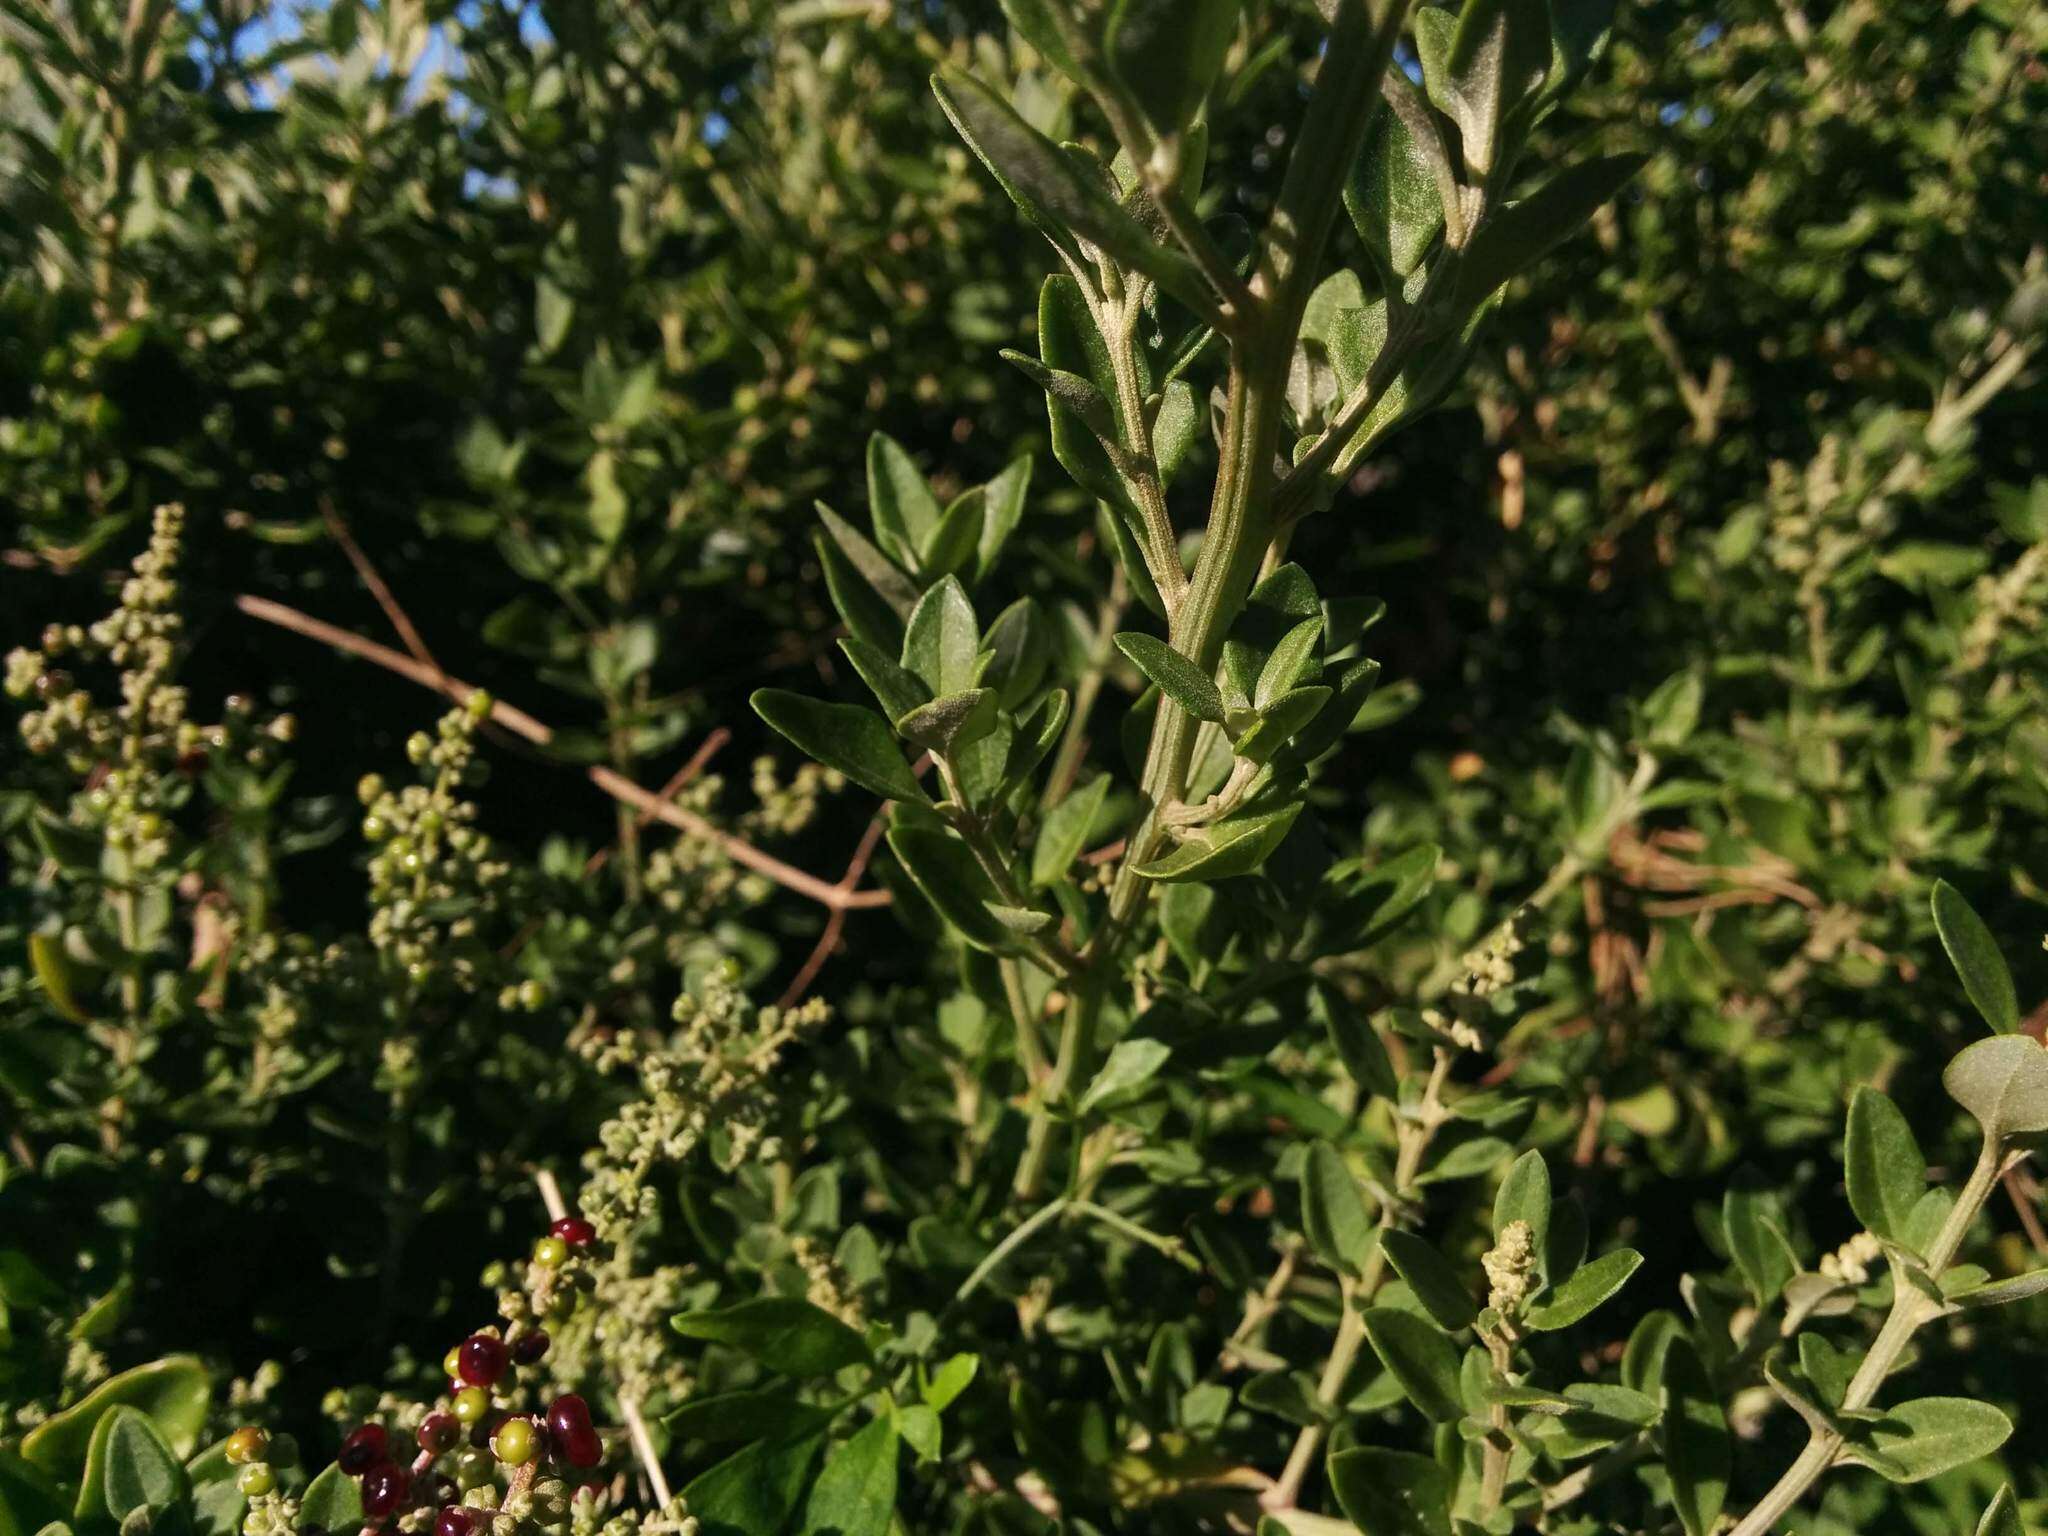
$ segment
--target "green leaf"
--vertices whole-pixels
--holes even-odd
[[[1281,696],[1298,688],[1312,675],[1315,648],[1322,630],[1322,620],[1320,614],[1291,628],[1273,649],[1260,672],[1252,697],[1253,706],[1263,710]]]
[[[1936,931],[1974,1007],[1996,1033],[2013,1034],[2019,1029],[2020,1015],[2012,977],[1987,926],[1967,902],[1947,881],[1936,881],[1931,902]]]
[[[2048,1130],[2048,1051],[2027,1035],[2000,1035],[1973,1043],[1955,1056],[1943,1072],[1943,1084],[1950,1096],[1976,1118],[1989,1138]]]
[[[886,1536],[895,1510],[898,1475],[898,1430],[892,1417],[881,1414],[831,1452],[805,1503],[799,1528],[804,1536]]]
[[[1310,1019],[1320,1020],[1347,1073],[1364,1092],[1391,1100],[1398,1096],[1398,1082],[1383,1041],[1364,1014],[1330,984],[1319,981],[1310,987]]]
[[[936,1411],[943,1412],[964,1392],[978,1374],[979,1356],[961,1352],[950,1357],[932,1374],[920,1391],[925,1403]]]
[[[1717,1523],[1726,1498],[1731,1458],[1731,1440],[1716,1391],[1691,1343],[1682,1337],[1671,1338],[1664,1353],[1662,1442],[1673,1507],[1688,1536],[1709,1536]]]
[[[1890,1098],[1874,1089],[1859,1087],[1850,1106],[1845,1143],[1845,1166],[1848,1198],[1853,1211],[1869,1232],[1899,1242],[1909,1215],[1926,1188],[1926,1164],[1906,1118]]]
[[[59,1487],[48,1475],[8,1449],[0,1446],[0,1536],[33,1536],[51,1523],[64,1520],[69,1512]]]
[[[814,760],[843,774],[847,779],[885,798],[926,804],[926,798],[903,755],[889,726],[873,712],[858,706],[829,703],[779,689],[761,689],[749,701],[759,717]]]
[[[1359,1274],[1370,1258],[1375,1240],[1375,1227],[1368,1214],[1356,1178],[1339,1153],[1326,1142],[1317,1141],[1309,1146],[1301,1174],[1301,1196],[1304,1230],[1311,1248],[1324,1263],[1353,1275]]]
[[[1441,146],[1424,146],[1400,113],[1383,107],[1375,113],[1374,124],[1347,180],[1343,199],[1355,229],[1382,274],[1382,281],[1404,279],[1421,263],[1444,225],[1444,209],[1430,149],[1440,154]]]
[[[1121,0],[1112,11],[1104,33],[1104,49],[1110,69],[1123,84],[1157,133],[1163,136],[1178,133],[1198,113],[1236,35],[1241,0]]]
[[[1129,270],[1145,275],[1204,315],[1215,305],[1191,259],[1155,243],[1142,225],[1119,205],[1107,185],[1086,173],[1073,159],[1030,125],[983,82],[950,68],[933,77],[933,87],[942,107],[960,135],[1019,207],[1059,245],[1071,246],[1070,236],[1079,236]]]
[[[138,1366],[109,1378],[71,1407],[51,1417],[23,1438],[19,1450],[24,1459],[59,1479],[76,1478],[99,1420],[117,1406],[131,1406],[150,1417],[176,1455],[190,1455],[204,1426],[211,1395],[211,1379],[195,1356],[173,1356]]]
[[[1581,1267],[1550,1291],[1545,1302],[1529,1307],[1524,1315],[1527,1324],[1533,1331],[1556,1331],[1570,1326],[1584,1318],[1618,1292],[1642,1263],[1642,1255],[1631,1249],[1618,1249],[1602,1255]]]
[[[662,1418],[664,1426],[675,1439],[721,1444],[782,1437],[824,1427],[831,1417],[830,1410],[798,1401],[793,1384],[783,1383],[772,1389],[731,1391],[691,1398]]]
[[[1034,462],[1030,454],[1026,454],[1013,461],[984,486],[981,500],[983,519],[976,555],[975,581],[985,580],[994,568],[1011,535],[1020,524],[1025,510]]]
[[[1510,1168],[1496,1195],[1493,1213],[1493,1235],[1497,1242],[1510,1223],[1518,1220],[1528,1223],[1535,1251],[1539,1256],[1545,1252],[1551,1217],[1552,1200],[1550,1179],[1546,1162],[1539,1151],[1532,1149],[1521,1154]]]
[[[1223,718],[1222,698],[1215,682],[1192,662],[1155,637],[1139,632],[1127,632],[1114,635],[1115,643],[1140,671],[1191,716],[1200,720],[1220,723]]]
[[[888,655],[857,637],[846,637],[839,642],[842,650],[881,705],[889,719],[899,719],[931,701],[931,695],[923,680],[899,665]]]
[[[755,1442],[708,1469],[681,1490],[684,1502],[700,1526],[699,1536],[754,1536],[783,1531],[797,1508],[813,1463],[825,1439],[821,1430],[775,1440]]]
[[[816,507],[824,530],[832,544],[900,624],[908,619],[915,606],[919,594],[909,575],[849,523],[821,502]]]
[[[1051,641],[1034,600],[1022,597],[1001,612],[982,636],[982,649],[988,658],[981,670],[981,684],[997,690],[1000,707],[1007,712],[1018,711],[1035,696],[1051,659]]]
[[[1364,1446],[1332,1454],[1327,1467],[1331,1486],[1346,1516],[1367,1536],[1452,1536],[1450,1509],[1452,1487],[1449,1475],[1435,1459],[1408,1452]]]
[[[300,1499],[300,1518],[302,1523],[332,1532],[358,1531],[366,1519],[361,1500],[359,1483],[340,1469],[337,1463],[329,1463],[308,1485]]]
[[[1046,816],[1033,849],[1032,883],[1041,889],[1063,882],[1098,819],[1111,783],[1109,775],[1099,775],[1086,786],[1068,793]]]
[[[1732,1258],[1759,1305],[1774,1301],[1799,1267],[1782,1234],[1776,1199],[1769,1192],[1740,1181],[1731,1184],[1724,1194],[1722,1214],[1725,1234]]]
[[[1170,1047],[1157,1039],[1140,1038],[1120,1041],[1111,1050],[1104,1064],[1081,1096],[1075,1113],[1084,1118],[1094,1112],[1127,1104],[1140,1097],[1171,1055]]]
[[[933,529],[919,545],[917,565],[922,579],[929,581],[960,572],[974,560],[984,523],[982,502],[983,488],[976,486],[963,493],[948,506]]]
[[[1249,874],[1258,869],[1283,840],[1303,807],[1299,801],[1272,810],[1240,814],[1213,825],[1194,829],[1174,851],[1135,870],[1139,876],[1159,882],[1190,880],[1217,880]]]
[[[134,1510],[149,1507],[167,1509],[183,1500],[190,1489],[181,1464],[151,1420],[133,1407],[114,1407],[107,1420],[103,1491],[106,1509],[117,1522]]]
[[[1976,1530],[1975,1536],[2027,1536],[2010,1483],[2002,1485],[1988,1506]]]
[[[1304,621],[1321,616],[1323,606],[1312,580],[1298,564],[1288,563],[1275,570],[1252,589],[1224,644],[1223,672],[1234,692],[1249,701],[1257,689],[1259,677],[1275,648]]]
[[[1254,723],[1240,734],[1233,745],[1237,756],[1261,765],[1270,761],[1322,712],[1333,696],[1333,689],[1318,685],[1298,688],[1281,695],[1260,711]]]
[[[906,628],[901,664],[924,680],[936,698],[962,692],[976,686],[980,641],[974,609],[957,577],[947,576],[925,593],[913,611]]]
[[[804,1300],[790,1297],[763,1297],[720,1310],[685,1313],[672,1318],[673,1329],[687,1338],[730,1345],[752,1356],[769,1369],[797,1377],[828,1376],[850,1365],[870,1363],[871,1357],[862,1336],[830,1314]]]
[[[1414,1313],[1390,1307],[1375,1307],[1364,1310],[1363,1321],[1367,1339],[1408,1398],[1425,1416],[1438,1423],[1452,1423],[1465,1415],[1459,1385],[1459,1356],[1453,1341],[1430,1321]]]
[[[1567,168],[1529,196],[1503,206],[1485,218],[1468,243],[1457,272],[1456,302],[1460,309],[1475,309],[1511,278],[1528,269],[1581,226],[1634,176],[1647,159],[1638,153],[1599,157]]]
[[[912,743],[948,759],[994,731],[999,717],[996,692],[988,688],[974,688],[937,698],[914,708],[894,722],[897,732]]]
[[[1388,1260],[1426,1310],[1442,1327],[1454,1331],[1471,1325],[1477,1315],[1478,1306],[1453,1267],[1434,1246],[1416,1234],[1402,1229],[1389,1229],[1381,1239]]]
[[[821,531],[813,540],[831,602],[852,635],[885,654],[895,655],[901,648],[903,626],[901,617],[831,539]]]
[[[1918,1483],[1991,1454],[2003,1445],[2012,1433],[2012,1423],[2000,1409],[1973,1399],[1932,1397],[1911,1400],[1884,1410],[1883,1417],[1866,1425],[1852,1425],[1857,1430],[1843,1452],[1850,1459],[1862,1462],[1895,1483]]]
[[[1859,1358],[1839,1349],[1821,1333],[1809,1328],[1798,1333],[1798,1351],[1800,1367],[1814,1388],[1831,1408],[1839,1405],[1853,1377]]]
[[[877,541],[905,568],[917,565],[919,552],[941,521],[941,509],[926,480],[902,446],[882,432],[874,432],[869,439],[866,463],[871,517]]]
[[[2048,1292],[2048,1268],[2001,1280],[1992,1281],[1953,1293],[1946,1298],[1956,1306],[1976,1308],[2009,1304]]]
[[[1002,905],[999,893],[975,856],[955,835],[935,828],[898,824],[889,830],[886,841],[920,890],[947,923],[975,948],[1006,954],[1018,948],[1011,932],[989,909],[991,905]]]

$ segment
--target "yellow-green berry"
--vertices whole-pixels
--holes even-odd
[[[521,1466],[535,1455],[537,1439],[532,1422],[523,1418],[511,1418],[500,1426],[491,1441],[491,1449],[500,1462],[509,1466]]]
[[[465,1387],[453,1395],[452,1410],[458,1421],[466,1425],[474,1425],[483,1419],[490,1407],[490,1396],[482,1387]]]
[[[256,1462],[243,1467],[236,1480],[238,1490],[246,1497],[254,1498],[269,1494],[275,1489],[276,1479],[272,1468],[264,1462]]]
[[[558,1268],[568,1258],[568,1246],[560,1239],[553,1236],[544,1236],[535,1243],[532,1255],[534,1263],[546,1269]]]
[[[243,1426],[232,1433],[225,1442],[224,1454],[230,1464],[240,1466],[262,1461],[269,1446],[269,1437],[263,1429],[255,1426]]]

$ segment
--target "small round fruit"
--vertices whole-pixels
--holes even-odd
[[[490,1409],[489,1394],[479,1387],[469,1386],[455,1393],[452,1402],[452,1410],[455,1418],[464,1425],[473,1425],[480,1421]]]
[[[240,1466],[264,1460],[270,1443],[268,1434],[257,1426],[243,1426],[232,1433],[225,1442],[224,1455],[229,1464]]]
[[[545,1269],[558,1268],[568,1257],[568,1246],[561,1238],[550,1235],[539,1239],[535,1244],[532,1255],[534,1263]]]
[[[389,1462],[379,1462],[364,1475],[361,1492],[361,1500],[366,1515],[379,1519],[392,1515],[405,1506],[410,1496],[410,1478],[405,1470]]]
[[[276,1486],[275,1473],[267,1463],[257,1462],[244,1466],[237,1476],[236,1486],[243,1495],[253,1499],[273,1492]]]
[[[457,1380],[460,1376],[460,1366],[462,1345],[458,1344],[450,1347],[444,1355],[442,1363],[443,1374],[452,1380]]]
[[[471,1536],[475,1521],[470,1512],[458,1505],[451,1504],[441,1509],[436,1518],[433,1536]]]
[[[460,1425],[452,1414],[437,1411],[428,1415],[422,1422],[416,1432],[416,1438],[421,1449],[433,1455],[438,1455],[454,1447],[460,1436]]]
[[[532,1366],[544,1357],[550,1345],[550,1337],[544,1329],[531,1328],[514,1337],[510,1346],[511,1357],[515,1364],[522,1366]]]
[[[565,1216],[552,1223],[549,1233],[572,1248],[583,1248],[596,1239],[596,1231],[592,1223],[580,1216]]]
[[[352,1476],[362,1476],[383,1460],[387,1454],[388,1438],[382,1426],[374,1424],[363,1424],[344,1439],[337,1456],[337,1462],[343,1472]]]
[[[593,1426],[589,1409],[584,1399],[576,1394],[565,1394],[552,1402],[547,1413],[547,1426],[551,1440],[561,1458],[576,1468],[586,1470],[597,1465],[602,1458],[602,1444]]]
[[[455,1466],[455,1476],[458,1487],[466,1491],[484,1486],[495,1480],[495,1464],[492,1457],[484,1451],[472,1448],[464,1450],[457,1458]]]
[[[471,1386],[489,1388],[504,1375],[508,1361],[507,1346],[502,1338],[494,1334],[478,1332],[467,1339],[458,1348],[458,1377]]]
[[[509,1419],[499,1427],[491,1442],[491,1449],[498,1461],[508,1466],[520,1466],[532,1459],[538,1448],[538,1437],[530,1420],[516,1417]]]

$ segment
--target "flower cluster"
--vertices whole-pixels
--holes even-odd
[[[491,709],[490,696],[477,691],[459,708],[442,717],[435,733],[417,732],[407,740],[407,758],[423,772],[423,781],[394,790],[377,774],[365,776],[357,790],[366,809],[361,832],[374,848],[368,868],[372,904],[370,940],[418,988],[440,978],[459,990],[474,990],[482,980],[483,951],[478,942],[478,913],[507,878],[510,866],[494,857],[490,838],[476,827],[476,806],[457,792],[482,774],[474,749],[475,730]],[[545,991],[537,983],[512,995],[515,1003],[530,1010],[544,1003]]]
[[[824,1002],[813,1000],[794,1008],[754,1007],[737,987],[734,975],[712,975],[698,996],[684,994],[674,1007],[678,1031],[665,1042],[652,1043],[631,1032],[589,1040],[583,1048],[601,1070],[636,1072],[641,1093],[601,1128],[598,1145],[584,1157],[588,1176],[580,1204],[606,1241],[620,1242],[635,1224],[654,1214],[656,1195],[648,1180],[655,1168],[683,1160],[705,1146],[721,1169],[731,1171],[750,1159],[773,1159],[779,1148],[771,1133],[780,1105],[773,1081],[786,1046],[821,1027],[830,1015]]]

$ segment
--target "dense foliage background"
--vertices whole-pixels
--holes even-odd
[[[949,498],[1035,457],[1011,580],[1059,616],[1061,654],[1092,655],[1133,600],[1109,581],[1091,508],[1052,471],[1039,392],[996,353],[1033,346],[1044,256],[944,124],[925,79],[941,62],[973,63],[1049,131],[1097,128],[994,5],[849,0],[586,0],[565,4],[8,1],[0,83],[0,649],[109,612],[162,503],[185,509],[172,587],[128,602],[183,615],[175,682],[219,739],[164,732],[157,827],[112,804],[64,821],[100,785],[91,756],[0,744],[0,1113],[12,1165],[0,1201],[0,1442],[121,1368],[179,1350],[201,1356],[229,1402],[330,1451],[334,1388],[416,1395],[481,1311],[485,1265],[523,1250],[543,1218],[536,1171],[569,1183],[632,1087],[601,1059],[612,1040],[664,1028],[678,993],[830,1000],[784,1047],[776,1098],[805,1164],[719,1170],[725,1150],[665,1170],[618,1329],[560,1367],[595,1393],[622,1375],[661,1410],[722,1384],[665,1315],[809,1272],[824,1250],[870,1309],[987,1353],[940,1470],[902,1497],[912,1530],[1025,1520],[1021,1464],[1100,1530],[1197,1529],[1228,1469],[1174,1459],[1236,1317],[1211,1279],[1139,1249],[1107,1268],[1084,1242],[1053,1242],[1017,1293],[948,1302],[1001,1227],[968,1166],[1018,1129],[982,1088],[993,980],[953,960],[868,830],[874,797],[800,765],[744,708],[762,684],[845,692],[811,509],[865,504],[870,433],[888,433]],[[1537,1091],[1534,1119],[1506,1131],[1648,1261],[1603,1335],[1611,1341],[1727,1255],[1723,1193],[1757,1188],[1804,1250],[1849,1238],[1838,1140],[1851,1089],[1886,1086],[1938,1165],[1970,1154],[1935,1071],[1974,1029],[1926,914],[1936,878],[1964,890],[2012,955],[2024,1009],[2041,997],[2048,858],[2048,465],[2042,462],[2048,15],[2028,2],[1624,4],[1607,57],[1538,142],[1649,154],[1631,188],[1505,297],[1464,386],[1367,463],[1291,547],[1325,589],[1383,596],[1375,720],[1317,785],[1322,823],[1368,864],[1438,845],[1438,881],[1413,917],[1327,968],[1371,1006],[1429,1000],[1521,902],[1526,991],[1492,1077]],[[1159,1224],[1269,1272],[1259,1219],[1293,1197],[1286,1127],[1316,1130],[1321,1041],[1236,1001],[1197,1025],[1273,1028],[1267,1061],[1179,1091],[1148,1127],[1218,1176],[1166,1200]],[[1311,6],[1255,0],[1228,68],[1207,179],[1230,213],[1261,214],[1319,31]],[[2001,1313],[1995,1349],[1942,1342],[1944,1386],[2047,1423],[2048,1320],[2035,1300]],[[1810,1531],[1963,1530],[1999,1479],[1986,1466],[1901,1493],[1845,1478]],[[332,625],[528,710],[552,735],[455,728],[423,771],[407,744],[448,702],[303,622]],[[365,818],[414,827],[423,808],[486,832],[410,910]],[[123,915],[104,900],[100,836],[158,854],[153,898]],[[2047,1246],[2039,1186],[2022,1172],[1997,1210],[2011,1270]],[[898,895],[841,912],[742,860],[726,837],[850,890]],[[1088,757],[1111,764],[1137,674],[1111,666]],[[1293,1429],[1252,1416],[1223,1437],[1235,1457],[1270,1467]],[[1303,1296],[1276,1322],[1276,1355],[1327,1326],[1329,1298]],[[592,773],[680,797],[682,828],[607,793]],[[2038,1457],[2004,1455],[2025,1502],[2048,1499]],[[121,986],[149,996],[143,1032],[108,1025]],[[1797,1442],[1765,1398],[1737,1436]],[[714,1456],[676,1427],[677,1469]]]

